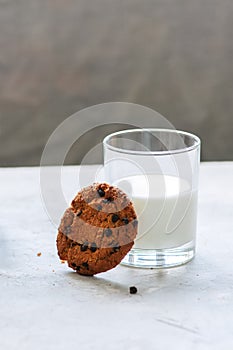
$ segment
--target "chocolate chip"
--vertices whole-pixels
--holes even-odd
[[[80,266],[76,266],[76,271],[80,271],[81,267]]]
[[[128,218],[123,218],[122,221],[126,226],[129,222]]]
[[[82,210],[80,208],[76,213],[77,218],[78,217],[82,214]]]
[[[106,237],[110,237],[112,234],[112,230],[109,228],[108,228],[104,230],[104,235],[105,233]]]
[[[111,255],[118,252],[120,249],[120,247],[114,247],[112,251],[110,252],[110,256]]]
[[[83,264],[82,262],[82,266],[86,268],[87,269],[89,269],[89,265],[88,262],[84,262]]]
[[[104,198],[103,203],[109,203],[114,201],[115,200],[111,197],[109,197],[105,199]]]
[[[97,206],[97,210],[100,211],[102,210],[102,207],[99,203]]]
[[[103,203],[108,204],[114,201],[114,199],[110,197],[105,199],[104,198]]]
[[[113,214],[112,217],[112,222],[115,223],[119,220],[119,216],[117,214]]]
[[[71,263],[71,266],[75,268],[76,268],[76,264],[75,263]]]
[[[92,253],[93,252],[94,253],[97,249],[96,243],[94,242],[92,242],[91,245],[90,249]]]
[[[64,228],[64,232],[62,232],[66,235],[70,233],[71,232],[71,228],[72,227],[68,226]]]
[[[137,288],[134,286],[132,286],[129,288],[130,294],[136,294],[137,292]]]
[[[120,250],[120,246],[115,246],[113,249],[114,252],[118,252]]]
[[[86,251],[88,248],[88,242],[84,242],[81,246],[80,249],[82,252]]]
[[[105,195],[105,193],[100,187],[97,191],[100,197],[104,197]]]

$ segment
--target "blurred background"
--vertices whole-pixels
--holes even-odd
[[[46,141],[55,128],[66,118],[80,109],[96,104],[113,101],[132,102],[151,107],[167,118],[176,128],[195,133],[202,138],[202,160],[233,160],[233,0],[227,0],[101,0],[90,1],[84,0],[0,0],[0,166],[38,165]],[[108,132],[123,128],[119,125],[114,125],[106,130],[98,130],[81,140],[82,150],[87,152],[92,138],[98,139]],[[68,164],[76,164],[81,161],[76,151],[68,157]]]

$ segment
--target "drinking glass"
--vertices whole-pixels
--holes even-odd
[[[177,266],[188,262],[195,256],[198,188],[198,178],[200,158],[200,139],[196,136],[187,132],[170,129],[132,129],[120,131],[109,135],[103,140],[104,152],[104,161],[105,179],[110,183],[117,186],[128,194],[136,210],[138,221],[138,231],[133,247],[123,260],[122,264],[135,267],[154,268],[161,268]]]

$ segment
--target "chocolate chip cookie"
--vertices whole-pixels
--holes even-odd
[[[80,274],[85,275],[93,275],[113,268],[120,263],[120,262],[133,246],[137,232],[138,224],[136,214],[132,203],[124,192],[118,188],[104,183],[100,184],[96,183],[81,190],[73,200],[70,207],[66,210],[61,220],[57,237],[57,244],[58,254],[61,260],[67,260],[69,266]]]

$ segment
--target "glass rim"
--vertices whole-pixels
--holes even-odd
[[[152,155],[161,156],[182,153],[189,152],[196,149],[200,147],[201,141],[199,137],[191,133],[185,131],[173,129],[155,128],[137,128],[133,129],[128,129],[115,132],[108,135],[103,139],[103,145],[107,148],[113,151],[120,153],[135,155]],[[152,132],[150,133],[160,132],[175,133],[183,136],[187,136],[191,139],[193,139],[194,143],[193,145],[178,149],[169,150],[153,151],[143,151],[131,150],[113,146],[109,144],[110,139],[115,136],[133,133],[137,133],[135,132]]]

